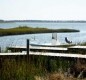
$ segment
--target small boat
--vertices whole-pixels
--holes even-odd
[[[57,33],[52,33],[52,42],[50,43],[39,44],[35,43],[30,44],[30,45],[37,46],[51,46],[49,47],[60,46],[61,45],[58,39],[57,38]]]

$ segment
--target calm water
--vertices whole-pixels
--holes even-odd
[[[77,29],[81,31],[78,33],[58,33],[57,38],[58,36],[58,40],[59,40],[61,44],[65,44],[65,37],[67,37],[71,40],[72,40],[73,43],[84,42],[86,42],[86,23],[48,23],[40,22],[42,23],[32,22],[18,22],[14,23],[0,23],[0,28],[11,28],[20,26],[24,26],[37,27],[43,27],[47,28],[56,29],[62,28]],[[25,46],[26,44],[26,39],[30,39],[30,43],[35,43],[40,44],[51,43],[52,38],[51,40],[52,34],[50,33],[51,34],[48,33],[46,34],[32,34],[28,35],[30,34],[26,35],[12,36],[0,37],[0,45],[3,49],[4,48],[8,46],[13,46],[13,45],[17,46],[17,45],[21,46]]]

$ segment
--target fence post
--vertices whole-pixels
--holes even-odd
[[[29,46],[29,39],[27,39],[26,52],[27,50],[26,61],[26,80],[28,80],[28,69],[29,65],[28,67],[29,63],[29,49],[30,51]]]
[[[29,57],[29,39],[27,39],[27,57]]]

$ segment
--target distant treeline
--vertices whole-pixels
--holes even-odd
[[[77,20],[0,20],[0,22],[48,22],[52,23],[50,22],[55,23],[86,23],[86,21],[82,20],[77,21],[79,20],[75,21]]]
[[[4,20],[0,20],[0,22],[4,22]]]

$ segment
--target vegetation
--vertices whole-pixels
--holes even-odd
[[[42,22],[47,23],[86,23],[86,21],[82,20],[76,20],[78,21],[74,20],[3,20],[3,21],[8,23],[11,22],[40,22],[44,23]]]
[[[37,56],[39,57],[32,57],[32,60],[30,56],[30,62],[29,60],[28,64],[26,60],[24,56],[21,60],[21,57],[18,57],[18,60],[14,58],[10,59],[11,58],[5,58],[3,62],[1,62],[0,75],[0,79],[3,80],[35,80],[34,77],[35,76],[45,76],[45,73],[46,75],[49,70],[49,72],[52,71],[52,72],[56,70],[55,69],[57,70],[57,68],[59,68],[62,64],[59,65],[59,63],[55,62],[57,61],[52,59],[49,61],[48,62],[49,58],[48,59],[43,57]],[[58,64],[58,66],[56,65]],[[49,68],[50,66],[50,70]]]
[[[4,36],[15,35],[25,34],[29,34],[42,33],[50,33],[55,32],[59,33],[64,32],[79,32],[79,30],[71,29],[54,29],[40,28],[34,28],[25,26],[21,27],[23,26],[19,26],[19,27],[7,29],[0,29],[0,36]]]
[[[68,72],[68,69],[75,63],[74,60],[75,59],[65,58],[49,57],[45,56],[47,57],[43,56],[29,56],[28,60],[26,56],[3,56],[1,57],[0,58],[0,80],[78,80],[76,79],[71,75],[71,77]],[[81,80],[83,80],[82,78]]]
[[[0,20],[0,23],[3,23],[4,21],[5,20]]]
[[[85,46],[86,46],[86,42],[82,42],[84,43],[78,43],[78,45]]]

